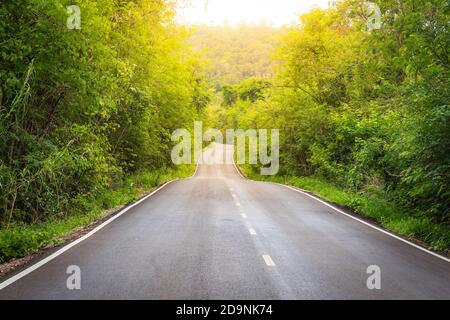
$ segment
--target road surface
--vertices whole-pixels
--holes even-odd
[[[193,178],[171,183],[88,238],[0,291],[0,299],[411,299],[450,299],[450,263],[352,219],[309,197],[280,185],[251,181],[242,178],[232,164],[202,164]],[[66,269],[72,265],[79,266],[81,273],[81,290],[69,290],[66,284],[68,276]],[[367,286],[367,268],[374,265],[381,269],[381,290],[369,290]],[[215,145],[205,154],[205,159],[221,156],[223,145]]]

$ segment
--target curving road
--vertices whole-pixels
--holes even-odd
[[[340,213],[310,197],[282,186],[243,179],[232,164],[201,164],[194,178],[172,182],[141,203],[135,206],[91,236],[43,265],[0,290],[0,299],[410,299],[450,299],[450,263],[379,231]],[[68,290],[66,268],[71,265],[78,265],[81,271],[81,290]],[[381,268],[381,290],[368,290],[366,282],[368,277],[367,268],[373,264]],[[205,160],[223,156],[223,145],[215,145],[205,153]]]

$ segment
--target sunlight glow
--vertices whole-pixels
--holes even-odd
[[[306,12],[315,7],[327,8],[329,0],[207,0],[192,0],[192,5],[188,8],[179,11],[179,21],[182,23],[193,24],[197,23],[212,24],[216,25],[226,23],[234,26],[240,22],[251,23],[256,23],[267,22],[277,26],[288,24],[296,21],[298,15]]]

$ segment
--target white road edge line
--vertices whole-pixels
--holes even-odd
[[[234,161],[234,156],[233,158],[233,164],[240,177],[244,179],[247,179],[240,171],[238,167],[237,166]]]
[[[325,205],[339,213],[340,213],[369,227],[376,230],[405,243],[413,247],[431,255],[450,263],[450,259],[440,255],[427,249],[412,242],[402,238],[392,233],[380,228],[365,221],[349,214],[314,196],[303,190],[286,185],[279,183],[270,183],[282,186],[289,189],[307,196]],[[236,170],[241,177],[248,180],[249,179],[242,175],[240,171],[237,167],[235,163],[233,163]]]
[[[192,177],[190,178],[194,178],[197,174],[199,167],[200,162],[202,159],[202,155],[201,155],[198,160],[197,162],[195,171]]]
[[[270,256],[268,255],[264,255],[262,256],[267,266],[271,267],[275,267],[276,266],[274,262]]]
[[[168,185],[177,180],[173,180],[166,183],[151,193],[135,203],[124,209],[117,214],[94,229],[84,236],[70,243],[62,248],[51,255],[47,257],[10,278],[1,283],[0,284],[0,290],[1,290],[12,284],[22,278],[39,268],[46,264],[75,246],[87,239],[117,219],[128,211],[146,200]]]
[[[145,201],[152,196],[170,184],[180,179],[174,179],[164,184],[158,188],[148,195],[144,197],[138,201],[124,209],[117,214],[98,226],[94,229],[84,236],[70,243],[62,248],[51,255],[41,260],[17,274],[6,280],[0,284],[0,291],[22,278],[41,267],[85,240],[89,238],[96,233],[117,219],[131,209]],[[197,174],[199,163],[198,161],[193,177]]]

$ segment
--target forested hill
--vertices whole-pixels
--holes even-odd
[[[209,74],[216,83],[236,83],[247,78],[255,76],[260,77],[271,77],[274,73],[275,61],[272,56],[275,51],[277,46],[281,43],[281,35],[284,30],[280,28],[276,28],[266,24],[253,25],[241,23],[234,27],[225,25],[212,26],[208,25],[197,25],[193,27],[193,33],[188,41],[193,47],[196,52],[200,52],[209,64]]]

